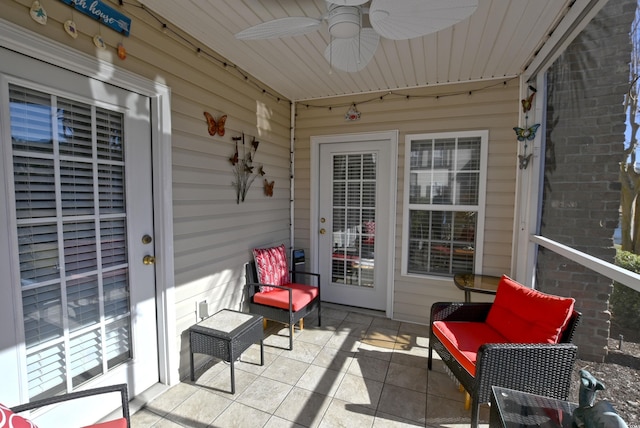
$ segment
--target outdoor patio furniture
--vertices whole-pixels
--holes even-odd
[[[502,276],[494,303],[442,302],[436,303],[431,307],[428,369],[432,370],[432,354],[434,349],[447,367],[468,393],[471,400],[471,427],[478,427],[479,405],[490,401],[492,385],[564,400],[568,397],[572,370],[577,354],[577,347],[570,343],[581,314],[573,309],[574,299],[548,295],[522,286],[506,276]]]
[[[195,381],[194,353],[200,353],[219,358],[229,363],[231,376],[231,394],[235,394],[235,379],[234,362],[239,359],[242,353],[255,343],[260,342],[260,365],[264,365],[264,348],[263,343],[262,316],[224,309],[189,328],[190,348],[190,375],[191,381]]]
[[[578,407],[575,403],[499,387],[492,387],[489,428],[517,428],[529,426],[543,426],[547,428],[560,428],[571,426],[573,412]]]
[[[264,318],[287,324],[289,328],[289,350],[293,350],[293,341],[294,325],[299,321],[302,330],[304,317],[317,310],[318,324],[321,326],[320,274],[295,270],[296,278],[302,277],[315,278],[316,285],[304,284],[292,281],[291,276],[294,272],[289,270],[286,255],[286,250],[284,244],[276,247],[253,249],[254,260],[248,263],[246,268],[247,284],[246,282],[247,302],[251,313],[262,315]]]
[[[73,392],[33,401],[29,403],[14,406],[10,408],[5,407],[0,404],[0,421],[12,421],[6,426],[18,427],[30,427],[31,422],[17,414],[23,412],[36,409],[50,405],[72,400],[98,395],[110,393],[120,393],[122,412],[122,417],[105,422],[93,424],[83,428],[130,428],[130,420],[127,384],[118,384],[114,385]],[[77,405],[82,406],[81,400]],[[62,423],[57,426],[63,426],[66,424]],[[1,423],[0,426],[5,426]]]

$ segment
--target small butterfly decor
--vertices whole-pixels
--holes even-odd
[[[223,115],[216,121],[214,117],[210,113],[205,111],[204,113],[207,123],[209,135],[214,136],[216,135],[223,136],[225,135],[225,124],[227,119],[227,115]]]
[[[516,134],[517,142],[524,142],[524,146],[523,153],[518,155],[520,169],[526,169],[532,156],[532,153],[527,154],[528,148],[528,142],[534,140],[537,131],[541,124],[534,124],[531,126],[528,125],[528,113],[531,109],[533,105],[533,101],[535,94],[538,91],[532,86],[528,86],[531,92],[527,98],[521,100],[522,108],[525,115],[525,127],[514,127],[513,129]]]
[[[270,182],[266,179],[264,179],[264,192],[266,196],[271,197],[273,196],[273,190],[275,182],[276,181],[272,181]]]
[[[260,143],[253,137],[248,150],[245,144],[245,133],[240,136],[232,137],[235,144],[235,153],[228,159],[234,168],[235,180],[232,184],[236,190],[237,203],[244,202],[247,193],[257,176],[264,176],[265,172],[262,165],[254,165],[254,159]],[[271,186],[271,195],[272,197],[273,184]],[[265,185],[265,195],[266,193],[266,183]]]

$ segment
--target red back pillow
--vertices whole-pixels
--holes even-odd
[[[262,284],[275,285],[281,286],[290,283],[288,269],[285,246],[283,244],[276,247],[253,249],[253,254],[256,265],[258,278],[258,282]],[[259,291],[264,292],[273,290],[273,287],[261,287]]]
[[[574,299],[550,295],[525,287],[504,275],[499,282],[497,293],[494,302],[485,322],[510,341],[514,343],[558,343],[562,331],[567,324],[574,307]]]
[[[0,428],[37,428],[35,424],[28,420],[20,416],[15,414],[7,407],[1,404],[0,405]]]

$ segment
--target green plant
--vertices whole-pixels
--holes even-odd
[[[637,291],[615,281],[612,295],[610,299],[610,306],[614,323],[621,327],[635,329],[640,323],[640,292]],[[616,255],[615,264],[625,269],[636,273],[640,273],[640,255],[625,251],[618,251]]]

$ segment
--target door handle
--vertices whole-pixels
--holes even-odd
[[[154,265],[156,260],[154,256],[149,255],[145,255],[143,258],[143,264],[146,265]]]
[[[324,228],[321,228],[319,231],[320,234],[323,235],[327,232],[326,231]]]

